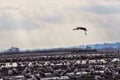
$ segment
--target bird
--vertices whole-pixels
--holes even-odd
[[[81,30],[85,31],[85,35],[87,35],[86,31],[88,30],[84,27],[77,27],[73,29],[73,31],[76,30]]]

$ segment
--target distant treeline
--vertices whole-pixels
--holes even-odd
[[[36,50],[29,50],[21,51],[13,52],[7,51],[9,52],[3,52],[3,54],[18,54],[23,53],[21,54],[28,53],[54,53],[57,52],[55,53],[59,52],[63,53],[66,52],[70,53],[77,52],[75,53],[82,52],[97,52],[97,50],[93,49],[88,49],[74,48],[58,48],[56,49],[50,49]]]

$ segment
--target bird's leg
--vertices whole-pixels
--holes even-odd
[[[85,35],[87,35],[87,32],[85,30]]]

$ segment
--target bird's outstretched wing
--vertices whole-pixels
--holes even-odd
[[[83,27],[77,27],[72,30],[82,30],[87,31],[87,29]]]
[[[77,27],[72,30],[81,30],[85,31],[85,35],[87,35],[86,31],[88,30],[84,27]]]

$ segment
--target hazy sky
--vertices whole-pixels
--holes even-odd
[[[111,42],[115,42],[120,41],[119,33],[120,29],[120,0],[0,0],[0,48],[3,49],[10,48],[11,46],[15,46],[20,48],[22,49],[41,48],[62,47],[76,45],[80,45],[96,43]],[[77,26],[83,26],[87,28],[88,30],[88,35],[84,35],[84,31],[73,31],[71,30]]]

